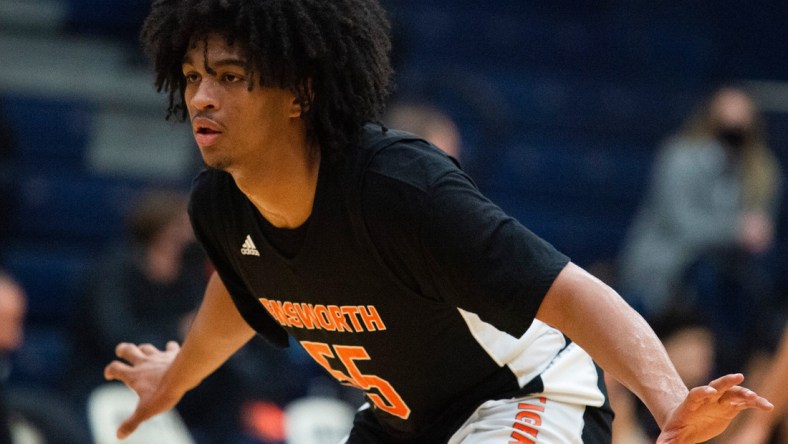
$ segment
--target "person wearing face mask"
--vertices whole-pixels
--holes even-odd
[[[761,315],[768,313],[769,277],[762,264],[773,243],[775,218],[781,183],[779,165],[766,144],[764,126],[753,98],[742,88],[727,86],[715,91],[687,121],[681,130],[666,141],[657,155],[646,195],[634,219],[619,258],[619,288],[624,296],[649,319],[655,319],[675,305],[702,308],[710,319],[720,345],[719,367],[742,365],[754,337],[765,337],[753,327],[770,325]]]

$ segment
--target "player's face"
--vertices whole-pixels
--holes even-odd
[[[253,166],[261,162],[273,162],[292,144],[294,136],[299,136],[300,110],[292,93],[284,89],[261,87],[254,79],[260,79],[246,71],[246,59],[241,47],[228,45],[222,36],[212,35],[206,40],[197,40],[185,55],[182,67],[186,83],[185,99],[192,125],[192,129],[204,161],[208,166],[232,172],[236,168]]]

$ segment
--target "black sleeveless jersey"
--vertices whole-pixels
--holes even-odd
[[[416,136],[370,124],[365,127],[361,144],[351,153],[321,162],[314,206],[300,247],[293,257],[283,255],[265,235],[268,223],[238,188],[229,174],[215,170],[202,171],[193,185],[190,213],[196,234],[245,320],[271,343],[285,347],[291,334],[328,373],[344,383],[363,389],[372,409],[357,418],[353,435],[375,442],[444,442],[478,405],[487,400],[540,391],[539,374],[565,344],[560,334],[541,323],[539,333],[526,333],[547,290],[569,260],[487,200],[449,157]]]

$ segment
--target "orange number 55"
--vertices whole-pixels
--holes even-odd
[[[306,351],[310,354],[312,358],[328,371],[331,375],[341,382],[348,383],[367,392],[367,396],[379,409],[405,420],[409,417],[411,410],[392,386],[385,380],[374,375],[368,375],[362,374],[354,362],[360,360],[370,360],[369,356],[364,348],[359,346],[350,346],[332,345],[321,343],[302,341],[301,343]],[[347,374],[330,366],[329,359],[339,359],[347,371]]]

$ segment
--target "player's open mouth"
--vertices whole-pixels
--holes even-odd
[[[199,146],[204,147],[215,144],[222,134],[222,128],[220,124],[212,119],[200,116],[194,118],[192,122],[195,139]]]
[[[195,139],[198,145],[204,147],[212,145],[216,143],[220,136],[221,136],[222,132],[212,128],[204,127],[198,127],[195,132]]]

